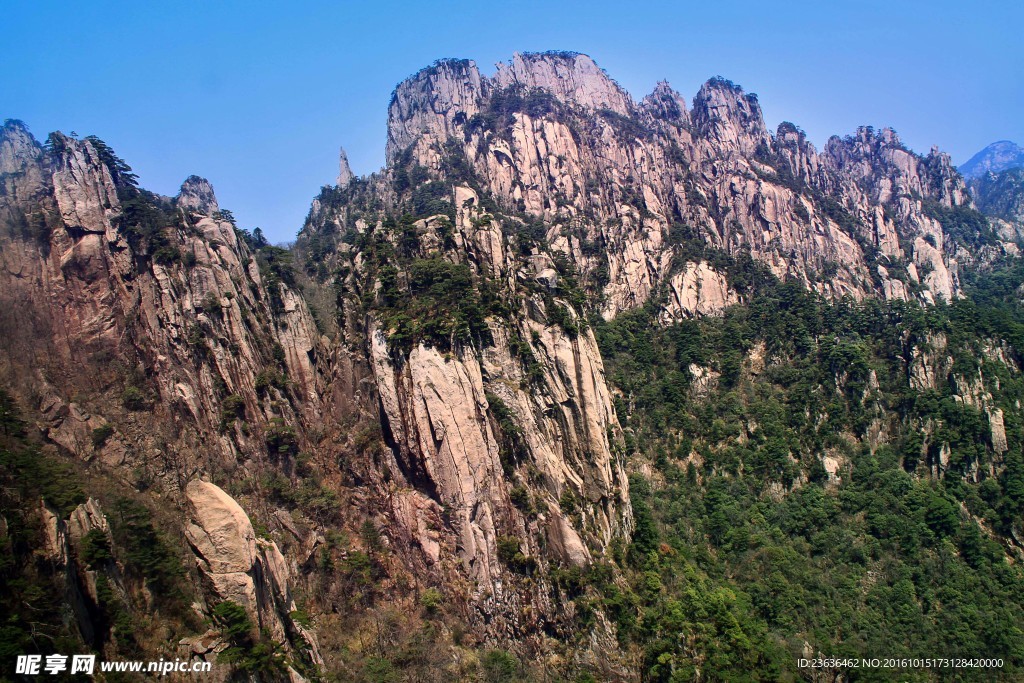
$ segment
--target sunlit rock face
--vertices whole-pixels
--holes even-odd
[[[482,601],[515,602],[497,546],[501,538],[517,538],[524,554],[544,562],[587,563],[632,527],[627,486],[617,451],[618,423],[593,334],[572,301],[576,288],[605,320],[653,301],[661,324],[720,312],[745,300],[755,267],[804,284],[828,297],[949,300],[959,296],[958,259],[968,253],[951,241],[940,220],[943,211],[972,209],[964,184],[945,154],[914,155],[890,129],[862,128],[817,150],[793,123],[768,131],[756,96],[720,77],[707,81],[690,103],[663,81],[638,103],[585,54],[516,54],[488,76],[471,60],[441,60],[397,85],[389,107],[386,166],[380,173],[327,188],[314,202],[297,247],[338,295],[340,325],[373,381],[392,475],[405,492],[395,514],[434,567],[451,547]],[[505,303],[486,316],[486,332],[471,340],[407,338],[414,313],[394,298],[416,290],[416,262],[441,261],[458,266]],[[425,531],[438,514],[452,521],[442,533]],[[525,515],[511,498],[531,500],[533,513]]]
[[[510,62],[499,64],[494,77],[483,76],[473,61],[442,61],[397,86],[389,112],[388,162],[421,165],[440,178],[451,174],[451,154],[463,155],[479,182],[506,207],[542,217],[551,224],[551,243],[584,272],[605,272],[603,311],[606,317],[643,303],[657,286],[676,275],[692,257],[678,244],[682,234],[731,255],[750,254],[780,277],[795,277],[828,296],[951,299],[959,293],[956,256],[930,206],[969,207],[970,199],[948,156],[934,150],[924,158],[905,149],[892,129],[859,128],[852,136],[831,139],[819,153],[796,126],[784,122],[774,134],[766,129],[756,96],[719,77],[704,83],[690,107],[664,81],[638,104],[587,56],[568,53],[516,54]]]
[[[483,642],[507,642],[571,622],[548,582],[553,570],[604,562],[633,529],[622,431],[592,326],[648,304],[663,325],[742,304],[762,269],[831,297],[950,300],[960,295],[959,262],[986,257],[943,221],[972,207],[963,181],[942,152],[915,155],[891,131],[862,128],[817,150],[792,123],[768,131],[756,97],[721,77],[707,81],[690,103],[663,81],[638,103],[585,54],[518,54],[487,76],[470,60],[443,60],[397,85],[389,107],[385,169],[368,177],[354,177],[341,150],[337,183],[315,199],[295,250],[286,254],[236,229],[207,180],[191,175],[174,199],[139,192],[102,143],[54,134],[45,148],[15,121],[0,133],[0,325],[4,338],[0,367],[30,369],[13,373],[50,446],[122,482],[141,482],[178,523],[199,575],[202,617],[224,599],[239,603],[259,626],[317,662],[316,635],[290,617],[299,588],[326,613],[331,612],[332,562],[345,560],[328,539],[369,528],[399,572],[443,590]],[[70,534],[105,529],[102,511],[91,502],[66,523],[49,513],[53,560],[67,565]],[[908,381],[919,390],[935,388],[949,372],[937,341],[908,360]],[[964,389],[987,414],[995,450],[1007,449],[1003,412]],[[695,392],[709,394],[719,375],[694,365]],[[315,500],[315,509],[282,503],[299,490]],[[216,646],[193,639],[189,646],[206,657]],[[94,434],[110,422],[118,428],[98,442]],[[1008,242],[1018,234],[1008,222],[998,235]]]

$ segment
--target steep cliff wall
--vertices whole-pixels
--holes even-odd
[[[501,595],[508,572],[522,574],[522,565],[501,561],[500,541],[514,536],[528,561],[585,564],[632,527],[618,443],[619,426],[587,315],[595,308],[606,320],[649,303],[661,324],[720,311],[749,297],[763,273],[802,284],[831,298],[872,297],[933,303],[960,296],[958,258],[975,259],[982,249],[1010,249],[963,227],[978,216],[949,158],[934,150],[925,158],[908,151],[893,131],[861,128],[852,136],[832,139],[820,153],[792,123],[768,132],[756,96],[721,78],[710,79],[690,106],[664,82],[638,104],[587,56],[573,53],[517,54],[488,78],[469,60],[441,60],[396,86],[389,109],[387,165],[380,173],[324,189],[314,202],[296,249],[305,271],[335,297],[339,335],[371,373],[391,471],[422,518],[444,513],[453,518],[454,546],[465,570],[481,590]],[[443,543],[415,531],[420,545],[435,564]]]
[[[323,408],[326,349],[300,295],[284,283],[243,242],[228,218],[219,212],[211,186],[199,177],[188,178],[177,200],[161,198],[136,188],[126,166],[99,140],[51,135],[45,149],[17,122],[7,122],[0,137],[4,192],[0,200],[4,242],[0,255],[0,325],[4,330],[0,363],[6,384],[19,390],[48,446],[86,465],[94,476],[109,477],[115,489],[147,491],[181,506],[185,484],[200,473],[225,483],[253,478],[270,469],[293,473],[298,444]],[[257,622],[288,647],[305,648],[301,627],[291,622],[289,598],[272,599],[241,601]],[[275,545],[261,546],[262,564],[256,579],[287,597],[289,569]],[[213,581],[204,610],[236,595]],[[102,531],[106,519],[97,511],[88,523]],[[54,518],[54,529],[68,523],[74,537],[76,516],[64,522]],[[224,558],[202,556],[201,561],[216,564]],[[90,595],[89,604],[101,605],[98,595]]]
[[[402,238],[382,222],[354,224],[360,249],[339,248],[326,262],[348,263],[351,272],[334,283],[339,308],[320,322],[340,335],[334,341],[320,334],[285,252],[235,228],[206,181],[190,176],[174,200],[138,190],[129,169],[102,141],[52,134],[44,149],[19,123],[10,122],[2,135],[4,244],[2,276],[5,377],[38,416],[44,439],[54,448],[125,485],[165,498],[181,510],[179,535],[194,555],[206,616],[217,620],[216,606],[228,600],[246,609],[253,625],[311,667],[322,663],[313,633],[291,618],[293,588],[320,586],[321,595],[306,598],[306,607],[326,611],[349,579],[328,569],[354,553],[373,552],[383,591],[409,572],[449,594],[481,638],[525,637],[564,619],[547,577],[557,567],[584,567],[603,557],[612,541],[628,539],[631,518],[617,422],[596,343],[582,316],[581,291],[560,284],[559,265],[542,253],[524,262],[513,256],[501,222],[481,208],[479,196],[466,185],[453,189],[460,208],[450,216],[416,219]],[[373,292],[418,278],[423,308],[406,311],[407,295],[374,301]],[[214,658],[228,646],[213,631],[182,640],[194,657]],[[346,547],[331,540],[341,530],[368,526],[389,551],[364,543]],[[454,278],[461,288],[454,302],[436,292]],[[258,518],[270,540],[255,539],[248,516]],[[225,532],[223,519],[241,519]]]
[[[639,368],[664,354],[630,324],[646,320],[654,331],[754,300],[760,286],[786,280],[831,298],[884,299],[932,304],[961,297],[960,267],[1014,252],[1012,229],[988,230],[945,154],[912,154],[891,130],[860,129],[817,150],[792,123],[767,130],[756,96],[719,77],[704,84],[690,105],[665,82],[637,103],[585,54],[517,54],[488,78],[469,60],[442,60],[398,85],[390,102],[386,168],[367,178],[354,177],[341,151],[338,182],[315,198],[294,252],[237,229],[206,180],[191,175],[174,199],[139,190],[129,168],[101,141],[54,134],[41,146],[18,121],[5,123],[0,138],[0,370],[32,417],[44,449],[164,513],[197,591],[193,625],[180,644],[192,657],[214,659],[229,648],[229,616],[279,644],[293,677],[324,669],[347,672],[346,653],[362,651],[366,624],[373,620],[379,650],[386,606],[429,621],[435,637],[458,654],[466,629],[474,643],[546,652],[586,630],[589,640],[558,656],[606,666],[609,678],[629,676],[605,612],[588,606],[621,594],[624,548],[648,510],[634,516],[626,470],[627,453],[644,464],[655,456],[621,421],[631,418],[637,395],[609,385],[596,331],[622,320]],[[42,507],[51,562],[66,579],[84,640],[115,648],[115,630],[86,633],[101,597],[94,584],[102,572],[127,609],[138,603],[117,552],[102,568],[78,560],[84,535],[116,546],[99,501],[60,511]],[[953,369],[938,338],[906,346],[906,386],[931,393],[954,381],[957,399],[985,412],[991,433],[990,476],[1013,441],[1014,419],[984,382]],[[677,353],[661,401],[717,395],[719,385],[766,373],[771,354],[793,360],[764,340],[725,359]],[[840,458],[830,451],[821,460],[833,485],[842,479]],[[938,479],[950,464],[940,445],[927,459]],[[870,448],[885,440],[886,421],[872,413]],[[864,370],[863,408],[879,379]],[[582,576],[600,576],[605,594],[584,586]],[[836,371],[833,392],[844,392],[849,375]],[[791,356],[806,338],[779,343]]]
[[[579,285],[545,252],[523,253],[524,243],[510,235],[522,222],[499,220],[481,206],[481,197],[467,185],[456,185],[436,204],[446,212],[419,218],[386,211],[371,215],[358,208],[369,195],[390,191],[369,186],[326,193],[314,204],[303,249],[311,272],[321,264],[310,259],[317,238],[342,238],[326,259],[333,269],[343,337],[354,354],[364,354],[372,373],[384,439],[389,448],[388,474],[403,490],[394,504],[425,519],[446,516],[455,535],[448,544],[422,532],[423,521],[406,523],[432,566],[442,566],[441,548],[454,547],[465,574],[476,586],[473,594],[489,614],[502,611],[501,605],[540,601],[548,610],[547,598],[525,597],[521,576],[530,576],[543,587],[547,567],[586,565],[604,554],[612,540],[627,537],[631,526],[627,483],[619,450],[620,434],[596,341],[582,316]]]
[[[971,209],[964,185],[947,156],[934,151],[922,158],[905,149],[891,130],[861,129],[847,139],[834,138],[819,153],[793,124],[783,124],[774,135],[766,129],[756,97],[720,77],[706,82],[694,99],[692,109],[664,82],[638,104],[586,56],[568,53],[518,54],[489,79],[470,61],[442,61],[397,86],[390,109],[388,159],[391,168],[408,165],[426,168],[432,178],[450,178],[454,167],[469,173],[506,209],[544,218],[552,246],[570,257],[583,273],[600,273],[606,318],[638,305],[691,260],[693,243],[734,255],[749,253],[780,277],[793,277],[832,297],[880,295],[892,299],[951,300],[959,290],[955,252],[940,219],[950,212]],[[693,310],[669,312],[675,318]],[[469,168],[453,162],[463,157]]]
[[[278,281],[267,283],[253,253],[241,243],[231,223],[220,215],[208,183],[193,177],[184,186],[178,203],[131,188],[118,187],[96,144],[53,134],[47,153],[16,124],[7,124],[3,143],[15,157],[31,161],[3,178],[12,186],[2,201],[7,226],[2,272],[11,353],[5,359],[9,372],[35,367],[37,381],[61,391],[93,381],[93,389],[120,391],[124,409],[151,408],[163,419],[188,419],[212,464],[227,468],[263,449],[257,433],[242,434],[234,417],[247,416],[252,425],[261,428],[277,417],[301,429],[302,417],[317,413],[324,385],[314,363],[324,353],[317,330],[298,293]],[[140,433],[111,439],[127,466],[139,466],[152,455],[154,435]],[[270,387],[262,397],[256,389],[260,375],[277,372],[289,378],[285,390]],[[18,326],[22,324],[45,326],[50,333],[34,338]],[[172,487],[181,473],[167,470]],[[97,356],[107,357],[111,363],[95,364]]]

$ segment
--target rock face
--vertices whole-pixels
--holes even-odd
[[[487,79],[471,61],[444,61],[420,72],[396,88],[389,113],[388,164],[422,167],[434,178],[447,178],[457,157],[465,160],[477,181],[509,211],[521,210],[548,222],[552,244],[585,273],[603,277],[605,317],[642,304],[651,293],[685,267],[693,243],[737,257],[748,253],[780,277],[795,277],[828,296],[952,299],[959,291],[955,250],[937,217],[943,210],[970,209],[970,198],[948,156],[934,150],[924,158],[905,149],[893,131],[861,128],[851,137],[831,139],[822,152],[816,151],[798,128],[786,122],[774,135],[766,129],[756,97],[720,77],[707,82],[695,96],[692,108],[664,82],[638,104],[587,57],[568,53],[517,55]]]
[[[349,184],[353,179],[355,177],[351,170],[345,149],[340,147],[339,152],[339,173],[336,180],[338,186],[343,187]]]
[[[989,444],[997,461],[1008,451],[1008,442],[1003,408],[993,393],[998,394],[1000,385],[999,372],[1019,373],[1019,366],[1016,360],[1001,347],[986,343],[982,348],[982,353],[989,365],[977,368],[971,374],[965,374],[955,363],[946,334],[941,333],[927,334],[921,339],[907,339],[903,358],[907,358],[907,384],[914,392],[927,392],[947,387],[951,387],[953,400],[977,411],[987,420],[989,432]],[[951,448],[948,442],[941,441],[943,432],[932,425],[925,425],[923,430],[927,447],[922,450],[923,454],[932,453],[932,471],[935,477],[942,477],[947,469]],[[978,482],[980,463],[975,462],[967,476]],[[996,465],[988,462],[989,475],[996,471]]]
[[[211,184],[206,179],[191,175],[182,185],[175,201],[178,207],[208,215],[212,215],[219,212],[219,206]]]
[[[730,305],[737,303],[739,299],[735,291],[731,289],[725,276],[714,270],[707,262],[687,263],[685,268],[671,277],[668,283],[669,295],[661,316],[661,321],[666,324],[686,316],[715,314]]]
[[[796,125],[784,123],[773,133],[765,126],[757,98],[721,77],[705,82],[690,105],[664,81],[638,104],[585,54],[516,54],[489,78],[470,60],[441,60],[396,86],[389,108],[386,169],[357,183],[345,182],[317,196],[298,242],[298,255],[337,296],[341,332],[372,381],[388,455],[388,475],[404,493],[392,499],[392,515],[435,572],[451,546],[476,589],[473,599],[491,622],[506,624],[488,594],[509,605],[520,599],[507,589],[515,578],[498,554],[500,540],[515,537],[523,553],[541,563],[587,563],[632,526],[619,450],[618,425],[598,350],[578,298],[590,292],[606,320],[653,300],[664,325],[691,316],[712,315],[743,301],[755,271],[799,281],[828,297],[880,297],[934,303],[959,297],[959,258],[974,259],[973,237],[950,233],[951,216],[975,215],[966,187],[947,156],[935,149],[923,157],[906,149],[892,130],[863,128],[816,151]],[[455,276],[472,285],[455,296],[460,301],[501,301],[473,319],[473,308],[452,312],[431,293]],[[916,364],[911,380],[928,385],[940,375],[929,359]],[[426,533],[437,515],[451,519],[450,529]]]
[[[173,200],[138,189],[128,168],[102,141],[52,134],[44,148],[18,121],[4,124],[0,137],[0,363],[32,405],[47,446],[178,511],[201,579],[201,612],[231,599],[274,639],[315,665],[320,659],[315,634],[293,618],[295,595],[307,595],[325,616],[337,611],[330,584],[378,545],[417,585],[441,586],[477,638],[497,644],[572,628],[550,576],[600,560],[633,530],[623,435],[592,326],[650,302],[662,324],[719,313],[743,300],[764,273],[800,282],[829,297],[948,300],[959,296],[959,264],[997,247],[998,239],[955,230],[975,214],[964,184],[944,153],[912,154],[891,130],[862,128],[817,150],[792,123],[767,130],[756,96],[719,77],[704,84],[690,105],[664,81],[638,103],[588,57],[573,53],[518,54],[486,78],[470,60],[441,60],[398,85],[390,102],[385,170],[355,179],[341,150],[338,183],[316,197],[294,253],[283,252],[236,228],[206,180],[191,175]],[[993,451],[1006,451],[1006,424],[978,378],[956,376],[942,337],[907,347],[907,383],[921,391],[956,383],[956,396],[988,414]],[[108,531],[100,508],[91,501],[66,520],[50,519],[50,556],[65,567],[76,537]],[[212,631],[184,641],[196,656],[213,656],[225,645]],[[720,378],[710,368],[690,365],[696,394],[709,394]],[[370,530],[350,547],[338,549],[339,530]],[[938,446],[935,472],[949,465]]]
[[[256,561],[256,538],[250,520],[240,506],[221,489],[211,483],[194,480],[187,485],[185,492],[190,506],[190,514],[193,521],[187,528],[187,536],[207,575],[243,574],[251,571]],[[243,599],[236,601],[244,605],[247,601]]]
[[[377,396],[384,438],[391,452],[387,462],[390,477],[409,492],[393,510],[434,571],[442,571],[438,547],[453,547],[481,605],[492,595],[500,604],[483,607],[491,620],[526,597],[508,586],[516,577],[499,557],[499,541],[515,537],[525,555],[540,563],[585,564],[632,528],[627,482],[616,446],[619,430],[596,341],[568,300],[555,262],[544,252],[520,258],[504,231],[508,227],[482,208],[479,195],[469,186],[455,185],[451,196],[452,216],[433,216],[410,223],[405,242],[383,222],[350,221],[350,214],[328,196],[313,206],[307,235],[355,231],[359,241],[388,245],[383,251],[411,249],[407,257],[379,262],[372,254],[340,249],[333,255],[345,277],[335,283],[347,322],[345,338],[369,340],[368,362]],[[366,298],[381,290],[380,268],[393,268],[398,281],[415,280],[419,264],[440,268],[465,268],[468,278],[487,285],[509,308],[500,315],[487,316],[479,340],[415,339],[405,348],[396,342],[395,318],[382,310],[367,319],[359,312]],[[427,533],[409,518],[410,506],[416,508],[416,519],[445,515],[451,520],[448,541]],[[553,323],[556,311],[563,323]]]
[[[235,483],[257,481],[269,472],[299,486],[297,455],[302,448],[344,468],[325,475],[357,477],[367,483],[360,515],[379,511],[383,533],[407,567],[422,567],[430,581],[443,586],[472,585],[464,597],[472,622],[491,638],[535,631],[559,613],[544,590],[520,590],[524,571],[542,579],[550,567],[587,564],[631,530],[628,487],[617,445],[621,436],[596,343],[571,296],[574,276],[544,251],[522,260],[503,231],[508,226],[483,209],[478,192],[462,183],[451,190],[459,208],[451,217],[416,220],[416,258],[467,267],[472,278],[493,280],[496,295],[509,301],[483,321],[487,345],[420,343],[398,350],[381,316],[360,316],[355,298],[339,296],[340,344],[321,336],[305,301],[288,283],[288,271],[269,260],[279,255],[234,228],[206,181],[191,176],[173,201],[135,189],[125,165],[102,143],[54,134],[45,150],[20,124],[8,123],[0,137],[5,192],[0,198],[4,246],[0,253],[4,361],[38,372],[22,381],[38,396],[47,436],[64,453],[112,473],[141,478],[184,508],[184,532],[197,557],[206,609],[226,599],[246,607],[254,623],[297,653],[316,640],[289,617],[297,565],[308,563],[328,530],[297,512],[267,516],[275,530],[300,540],[284,545],[256,538],[249,517],[231,497],[206,478]],[[341,426],[356,421],[380,425],[383,461],[359,460],[347,451],[352,438]],[[368,253],[350,252],[352,271],[338,287],[376,286],[379,264]],[[394,239],[382,223],[353,220],[351,226],[368,239]],[[314,208],[318,221],[349,220],[334,205]],[[518,543],[518,565],[499,551]],[[346,254],[340,245],[328,262]]]
[[[217,486],[197,479],[190,482],[185,489],[190,520],[185,529],[186,536],[195,553],[198,567],[204,579],[211,584],[210,593],[216,601],[231,601],[245,608],[257,626],[270,633],[275,642],[284,642],[305,649],[314,663],[322,664],[313,636],[289,616],[297,609],[290,590],[290,571],[276,543],[256,538],[250,519],[238,503]]]
[[[997,173],[986,173],[973,178],[970,183],[970,189],[979,209],[985,214],[1018,224],[1024,224],[1024,168],[1014,168]]]
[[[67,381],[60,371],[76,365],[75,381],[87,382],[90,371],[111,382],[113,369],[96,363],[82,369],[77,360],[84,353],[129,351],[136,369],[128,371],[136,408],[155,404],[172,413],[184,411],[226,467],[263,446],[244,435],[226,439],[220,428],[222,401],[236,395],[245,405],[232,410],[259,424],[278,417],[300,428],[299,412],[317,410],[322,379],[314,367],[316,357],[325,356],[315,324],[302,301],[284,283],[265,284],[256,260],[230,223],[218,215],[211,185],[196,176],[188,178],[173,206],[154,196],[142,223],[129,226],[121,197],[135,197],[136,190],[119,186],[95,144],[54,134],[48,154],[20,125],[10,123],[2,130],[3,164],[13,169],[3,177],[10,190],[0,201],[6,231],[0,266],[5,314],[0,323],[16,345],[7,350],[29,367],[38,365],[55,387]],[[54,438],[69,451],[88,457],[88,433],[103,421],[55,398],[46,408],[55,418]],[[283,390],[271,386],[262,398],[254,392],[259,374],[279,371],[291,381]],[[128,467],[144,462],[157,434],[137,439]],[[288,398],[272,407],[266,399]],[[47,354],[45,363],[32,358],[39,353]],[[210,364],[196,365],[197,355]]]
[[[993,408],[988,414],[991,432],[991,442],[993,450],[998,454],[1004,454],[1008,449],[1007,440],[1002,409],[998,408]]]
[[[27,406],[37,411],[47,446],[83,462],[113,482],[133,481],[164,496],[161,505],[187,505],[181,486],[199,474],[243,481],[270,467],[293,475],[298,443],[321,410],[328,374],[318,366],[329,354],[305,303],[249,245],[220,211],[209,182],[189,177],[175,201],[136,189],[126,166],[100,141],[51,134],[45,150],[19,122],[7,122],[0,133],[0,241],[0,354],[7,385],[37,400]],[[199,514],[191,531],[211,529],[196,545],[208,552],[205,597],[212,603],[230,597],[249,608],[255,622],[311,661],[317,660],[314,635],[291,621],[291,564],[273,543],[251,538],[255,546],[226,543],[233,533],[253,532],[248,519],[229,498],[207,508],[234,516],[234,527]],[[115,596],[124,594],[116,563],[99,569],[69,562],[70,552],[92,529],[110,535],[98,503],[89,500],[65,521],[52,518],[53,557],[67,566],[67,582],[83,640],[98,647],[100,617],[96,572],[106,573]]]
[[[76,507],[66,519],[61,519],[57,512],[45,504],[41,505],[45,545],[40,552],[63,577],[64,601],[72,616],[84,641],[100,649],[103,645],[96,628],[104,609],[109,609],[101,600],[99,584],[101,577],[105,580],[111,598],[124,608],[128,607],[127,593],[123,580],[121,566],[114,556],[102,561],[88,562],[85,550],[88,535],[95,534],[109,547],[113,547],[110,525],[99,502],[91,498]]]
[[[516,53],[510,62],[499,64],[492,86],[497,89],[520,89],[527,92],[539,89],[551,93],[559,100],[572,102],[595,110],[606,109],[621,115],[629,115],[632,105],[629,95],[620,87],[587,55],[568,52],[556,52],[543,54]]]

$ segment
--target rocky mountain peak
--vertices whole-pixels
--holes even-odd
[[[0,127],[0,142],[14,144],[19,140],[24,146],[39,147],[37,143],[24,122],[16,119],[6,119],[2,127]]]
[[[484,80],[473,60],[446,59],[438,61],[410,77],[398,85],[393,93],[389,109],[386,159],[390,164],[417,139],[425,134],[437,135],[444,139],[469,118],[478,112],[483,94]]]
[[[941,171],[945,175],[952,176],[957,174],[958,172],[952,161],[951,157],[947,152],[943,151],[937,146],[932,146],[928,154],[925,158],[925,161],[928,166]]]
[[[337,184],[339,187],[343,187],[349,184],[354,177],[351,169],[349,163],[345,149],[342,146],[339,150],[339,173],[337,177]]]
[[[679,93],[672,89],[668,82],[663,80],[658,82],[654,90],[642,100],[640,108],[656,118],[675,123],[680,123],[688,120],[689,116],[685,99]]]
[[[807,142],[806,133],[796,125],[788,121],[784,121],[778,125],[775,135],[776,145],[787,147],[794,146],[802,147]]]
[[[895,131],[891,128],[884,128],[877,130],[870,126],[859,126],[853,134],[844,137],[832,136],[826,143],[824,152],[835,161],[840,168],[853,163],[859,163],[870,158],[885,156],[891,158],[893,150],[905,150],[900,139]]]
[[[211,215],[220,210],[212,185],[206,179],[192,174],[183,183],[175,200],[179,207],[186,208],[201,214]]]
[[[509,62],[500,64],[493,80],[496,87],[505,88],[518,86],[527,91],[538,88],[549,92],[561,101],[597,110],[607,109],[626,116],[634,109],[632,98],[587,55],[571,52],[545,52],[541,53],[516,53]]]
[[[876,138],[882,145],[896,147],[902,146],[902,142],[895,130],[890,127],[884,127],[878,133]],[[857,133],[860,138],[866,140],[870,140],[871,136],[870,131],[870,127],[859,127]]]
[[[861,126],[852,135],[841,138],[834,136],[825,145],[824,155],[831,166],[843,173],[875,186],[873,200],[884,204],[896,197],[922,195],[949,207],[959,205],[969,201],[964,183],[955,170],[948,155],[935,149],[926,157],[916,155],[904,145],[895,131],[888,127],[877,130],[870,126]]]
[[[988,173],[998,173],[1011,168],[1024,167],[1024,148],[1007,139],[990,144],[958,168],[960,172],[967,179],[978,178]]]
[[[120,205],[113,167],[117,158],[111,158],[110,150],[97,138],[76,139],[59,132],[50,133],[47,143],[47,156],[52,170],[52,184],[57,204],[64,224],[77,230],[87,232],[95,231],[110,234],[113,228],[112,220],[120,214]]]
[[[0,136],[6,136],[9,131],[21,131],[25,133],[28,133],[27,125],[22,121],[18,119],[5,119],[2,127],[0,127]]]
[[[796,125],[784,122],[774,137],[766,128],[757,96],[724,78],[711,78],[696,93],[691,110],[667,82],[661,82],[638,105],[587,56],[571,52],[518,53],[489,79],[469,60],[441,60],[397,86],[390,110],[388,164],[404,191],[410,179],[406,168],[413,163],[435,180],[448,180],[454,153],[466,161],[477,178],[501,205],[558,223],[588,213],[598,218],[592,225],[582,224],[581,244],[614,241],[605,265],[569,241],[552,245],[595,278],[606,279],[604,316],[640,305],[664,275],[673,252],[665,240],[674,217],[697,226],[695,235],[726,253],[746,249],[780,276],[797,276],[827,295],[876,292],[887,297],[908,298],[907,284],[873,272],[863,253],[867,243],[894,259],[911,258],[929,273],[919,299],[933,301],[932,291],[949,300],[957,290],[954,265],[942,251],[942,230],[930,201],[951,209],[970,201],[946,154],[921,156],[906,148],[891,128],[861,127],[851,135],[832,138],[820,154]],[[837,262],[853,264],[829,282],[817,281],[817,273]],[[905,254],[908,234],[930,236]],[[679,172],[690,173],[689,190],[678,186]],[[827,230],[826,248],[820,244],[820,229]]]
[[[27,166],[34,165],[42,153],[42,148],[29,131],[26,125],[19,120],[7,119],[0,130],[0,173],[6,174],[23,172]]]
[[[206,179],[190,175],[174,200],[138,188],[128,166],[102,140],[53,134],[44,148],[18,121],[7,121],[0,136],[0,366],[21,367],[26,396],[40,398],[34,421],[51,450],[168,512],[159,520],[193,569],[181,607],[211,631],[177,641],[199,659],[220,653],[218,608],[229,601],[305,672],[349,662],[339,631],[358,635],[387,610],[413,625],[464,628],[466,648],[525,643],[524,659],[581,635],[600,658],[616,654],[619,606],[651,587],[647,556],[673,571],[694,566],[651,532],[651,497],[668,471],[649,452],[687,465],[687,496],[721,476],[733,457],[754,457],[748,501],[753,505],[847,476],[853,469],[824,454],[834,435],[807,428],[813,440],[789,442],[820,463],[790,457],[787,441],[761,449],[762,436],[780,431],[783,403],[734,404],[768,419],[730,422],[730,433],[700,426],[714,404],[762,387],[777,395],[775,367],[796,370],[785,400],[816,419],[818,398],[841,407],[844,442],[887,445],[938,471],[951,463],[949,445],[907,440],[946,413],[909,415],[900,433],[884,412],[908,391],[955,384],[953,345],[915,331],[867,336],[912,309],[852,303],[872,297],[933,303],[960,297],[960,269],[1020,247],[985,236],[948,154],[913,154],[891,129],[862,128],[817,152],[798,125],[786,122],[769,134],[756,97],[723,78],[711,79],[689,104],[663,80],[638,105],[585,54],[517,54],[488,79],[468,60],[441,60],[398,85],[390,102],[387,168],[356,181],[341,149],[337,187],[322,187],[294,249],[283,250],[231,224]],[[1009,221],[1024,221],[1022,168],[976,195]],[[993,456],[1020,450],[1010,399],[1021,392],[1015,383],[989,414]],[[968,445],[987,441],[980,390],[970,389]],[[98,503],[88,501],[77,528],[110,531]],[[1019,375],[1019,348],[997,375],[999,381]],[[1024,228],[1006,224],[997,238],[1017,242]],[[673,419],[655,431],[643,411]],[[62,563],[85,558],[65,542]],[[641,674],[602,674],[601,680],[640,680]],[[149,592],[134,610],[151,617]],[[313,628],[327,635],[321,659]],[[430,645],[448,662],[445,640]],[[679,444],[683,429],[701,440]]]
[[[963,179],[953,164],[949,154],[940,150],[937,146],[933,146],[931,150],[921,163],[921,168],[924,181],[927,185],[931,196],[947,207],[970,203],[969,195]]]
[[[636,108],[631,97],[588,56],[570,52],[546,52],[542,53],[516,53],[510,61],[498,64],[494,78],[483,77],[474,61],[466,59],[441,59],[396,86],[389,108],[388,137],[386,156],[389,165],[412,145],[423,139],[444,140],[457,135],[466,123],[488,105],[494,93],[509,90],[525,93],[543,91],[563,103],[594,111],[608,110],[624,116],[634,115]]]
[[[746,94],[741,87],[722,77],[715,77],[705,83],[694,98],[692,119],[703,136],[721,145],[720,151],[733,150],[750,155],[761,146],[769,143],[769,137],[756,94]]]

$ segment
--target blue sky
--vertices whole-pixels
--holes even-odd
[[[337,146],[344,145],[356,174],[371,173],[383,163],[387,103],[395,84],[440,57],[473,58],[486,74],[515,51],[572,50],[589,54],[639,100],[664,77],[689,100],[706,78],[720,74],[758,94],[770,129],[787,119],[803,127],[819,148],[831,134],[847,134],[860,124],[895,127],[907,145],[922,153],[937,144],[960,164],[991,141],[1008,138],[1024,145],[1024,3],[1014,1],[760,2],[447,2],[90,2],[81,3],[16,0],[4,8],[4,38],[0,46],[0,117],[23,119],[41,140],[53,129],[101,136],[136,169],[145,188],[171,195],[192,172],[212,180],[222,206],[233,210],[243,227],[261,226],[275,242],[293,239],[318,188],[336,178]]]

